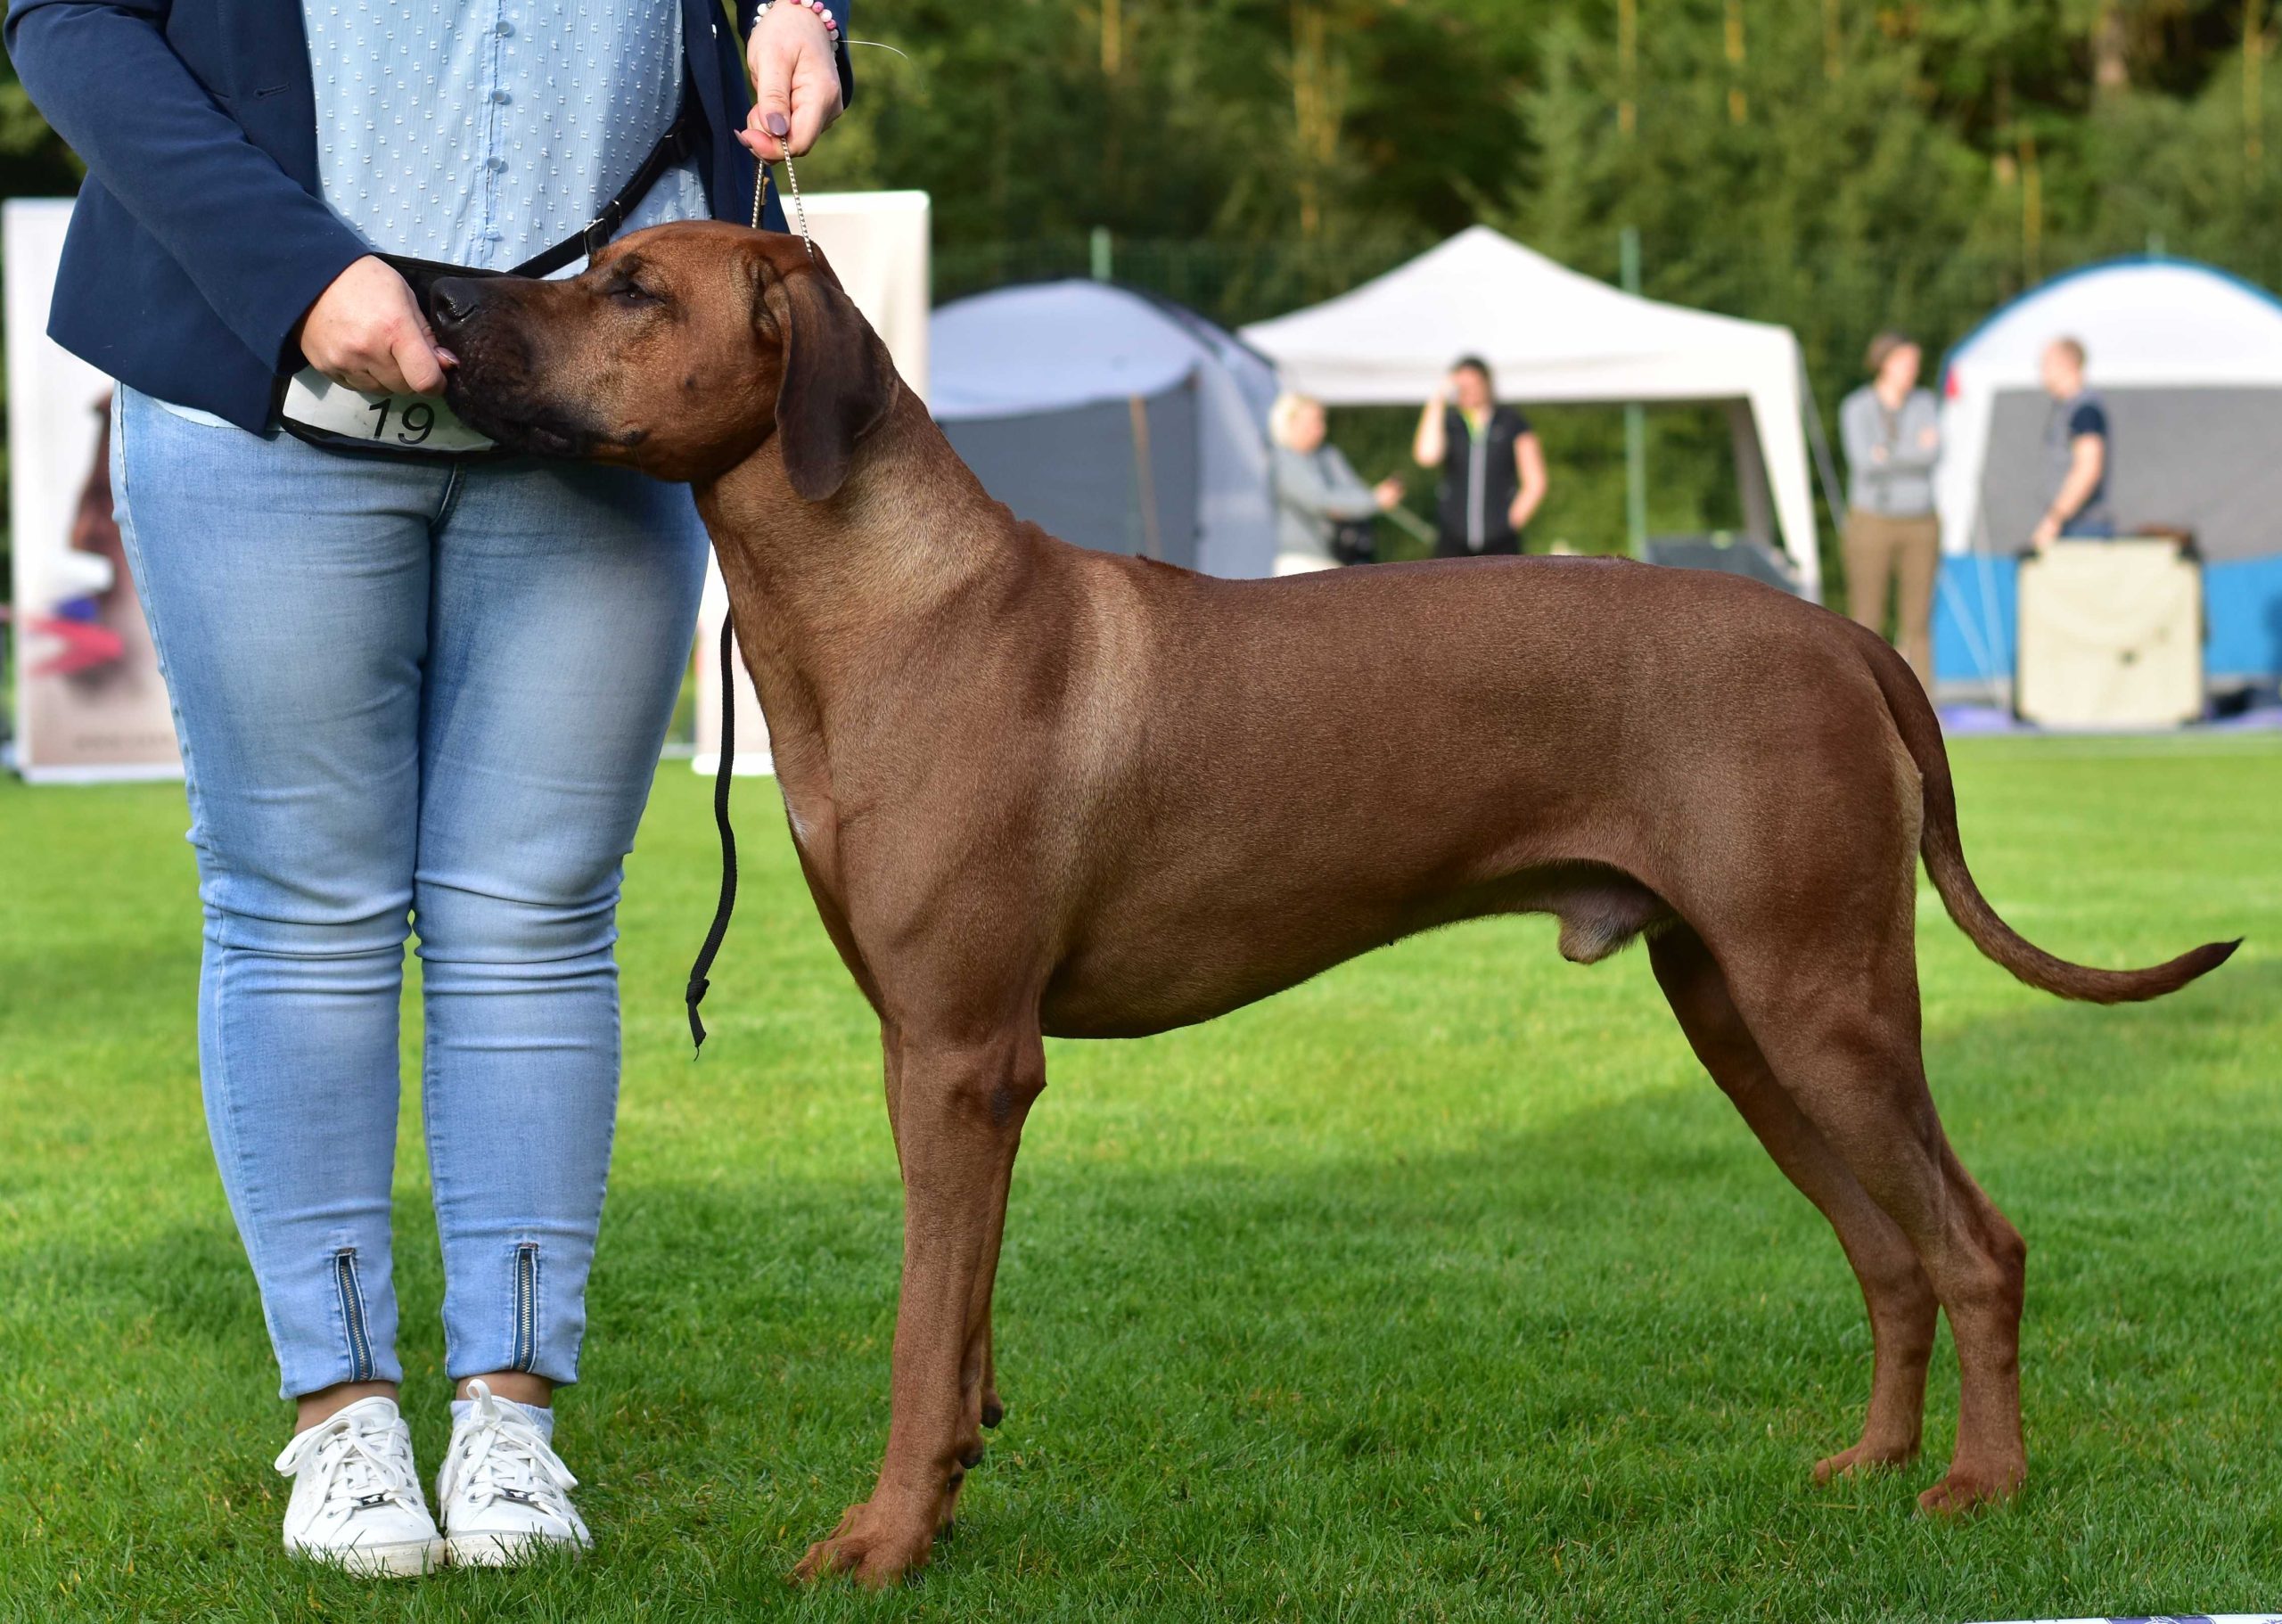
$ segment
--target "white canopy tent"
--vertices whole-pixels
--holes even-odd
[[[1416,404],[1440,388],[1454,359],[1478,354],[1493,367],[1501,393],[1525,404],[1722,402],[1729,406],[1747,530],[1781,543],[1810,597],[1819,597],[1819,568],[1801,402],[1801,357],[1789,329],[1651,301],[1576,273],[1485,226],[1476,226],[1412,261],[1331,301],[1242,329],[1241,337],[1275,361],[1290,386],[1334,405]]]

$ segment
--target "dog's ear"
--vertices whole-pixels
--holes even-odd
[[[821,256],[780,279],[784,304],[783,364],[776,411],[776,431],[788,480],[796,494],[808,501],[824,501],[836,494],[850,474],[858,442],[882,421],[894,399],[895,378],[879,342]]]

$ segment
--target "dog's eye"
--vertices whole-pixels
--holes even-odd
[[[619,283],[611,290],[610,297],[620,303],[632,307],[661,303],[662,297],[634,282],[628,281]]]

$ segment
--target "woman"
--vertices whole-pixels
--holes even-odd
[[[1901,332],[1888,332],[1873,340],[1865,360],[1871,381],[1847,397],[1841,406],[1841,430],[1851,475],[1844,541],[1850,615],[1858,622],[1884,636],[1890,587],[1896,595],[1897,646],[1928,691],[1932,683],[1931,609],[1939,559],[1939,533],[1931,473],[1941,450],[1937,405],[1931,391],[1917,387],[1923,357],[1919,346]]]
[[[1498,403],[1488,363],[1470,356],[1455,365],[1444,391],[1436,395],[1423,409],[1414,439],[1414,458],[1422,468],[1443,470],[1438,504],[1437,557],[1520,554],[1526,527],[1544,500],[1549,485],[1541,444],[1524,414]]]
[[[1277,509],[1276,576],[1291,575],[1336,567],[1332,544],[1340,524],[1363,522],[1397,505],[1404,491],[1400,481],[1391,477],[1375,488],[1366,487],[1341,452],[1326,444],[1326,417],[1321,403],[1304,396],[1286,392],[1272,406],[1268,426],[1274,447],[1272,471]]]
[[[418,1573],[444,1559],[491,1564],[589,1540],[553,1445],[553,1390],[575,1379],[615,1109],[620,1039],[612,927],[620,877],[691,644],[706,547],[686,490],[597,467],[532,462],[342,455],[281,433],[273,402],[305,364],[425,435],[447,367],[406,283],[376,252],[504,269],[574,234],[661,151],[667,161],[625,223],[749,216],[758,157],[804,152],[844,103],[846,0],[745,5],[746,54],[710,0],[638,0],[582,9],[433,0],[351,8],[293,0],[14,0],[6,44],[27,90],[87,164],[51,320],[57,339],[120,380],[111,442],[118,516],[175,708],[206,918],[198,1037],[208,1123],[297,1423],[278,1469],[296,1480],[284,1520],[287,1548],[369,1573]],[[456,1421],[431,1518],[398,1408],[390,1224],[402,948],[414,920],[424,967],[423,1111],[446,1273],[445,1336]],[[662,138],[694,119],[687,158]]]

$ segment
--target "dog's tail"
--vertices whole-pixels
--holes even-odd
[[[1873,671],[1901,738],[1921,775],[1923,800],[1921,850],[1930,877],[1953,921],[1982,953],[2027,984],[2063,997],[2103,1004],[2144,1001],[2172,992],[2226,962],[2241,941],[2207,943],[2156,966],[2128,971],[2102,970],[2058,958],[2023,939],[2000,917],[1981,891],[1967,867],[1960,843],[1954,788],[1939,722],[1919,682],[1909,666],[1883,640],[1859,629]]]

